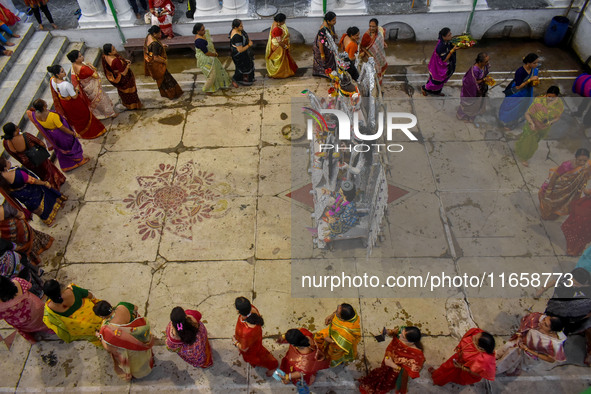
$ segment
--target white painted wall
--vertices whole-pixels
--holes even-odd
[[[575,51],[581,60],[581,61],[585,62],[591,55],[591,12],[590,10],[591,6],[588,6],[581,20],[576,32],[574,32],[574,36],[572,42],[572,46]],[[574,17],[572,20],[575,21]]]

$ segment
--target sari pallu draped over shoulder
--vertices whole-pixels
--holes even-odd
[[[462,80],[462,84],[460,106],[457,112],[457,117],[464,120],[473,121],[476,116],[484,112],[486,108],[486,101],[485,97],[488,90],[488,85],[483,81],[479,83],[476,81],[483,80],[489,73],[489,69],[488,65],[483,69],[474,64],[466,73]]]
[[[387,348],[380,367],[374,369],[365,377],[359,379],[360,385],[359,389],[362,394],[385,394],[395,389],[397,393],[406,393],[408,388],[408,378],[415,379],[419,376],[425,360],[423,353],[420,349],[408,346],[401,342],[398,337],[394,337]],[[385,364],[385,357],[388,357],[403,369],[397,372],[392,368]]]
[[[266,68],[270,77],[273,78],[286,78],[294,75],[298,68],[289,51],[290,44],[288,27],[284,24],[282,25],[276,26],[270,30],[265,56],[266,62]],[[285,47],[285,48],[280,45],[280,41]],[[275,50],[271,49],[275,46]]]
[[[473,336],[485,331],[478,328],[472,328],[463,336],[459,344],[456,348],[456,353],[432,373],[433,384],[441,386],[451,382],[463,385],[467,385],[479,382],[483,378],[494,382],[496,367],[495,354],[489,354],[478,349],[473,342]],[[470,369],[471,373],[456,367],[453,362],[455,361]]]
[[[64,117],[77,133],[84,139],[92,139],[97,138],[105,133],[106,129],[102,123],[93,115],[89,108],[89,104],[88,100],[81,90],[76,98],[70,97],[62,97],[53,87],[52,81],[56,79],[52,77],[49,85],[53,97],[55,110],[59,114]]]
[[[202,316],[200,312],[193,310],[185,310],[186,315],[191,316],[196,319],[199,325],[197,336],[195,340],[192,344],[187,344],[173,337],[173,331],[172,322],[169,322],[166,329],[166,345],[169,350],[176,353],[185,361],[191,365],[196,367],[207,368],[213,365],[213,361],[211,349],[208,339],[206,327],[201,321]]]
[[[8,140],[4,140],[3,143],[5,150],[25,167],[33,172],[43,180],[49,182],[54,189],[60,190],[61,185],[65,184],[66,178],[60,171],[51,161],[49,158],[44,161],[38,166],[34,166],[30,161],[25,152],[17,152],[12,144],[12,140],[10,144],[9,144]],[[35,146],[43,146],[43,143],[36,137],[26,132],[22,134],[28,148]]]
[[[242,319],[239,314],[235,329],[235,337],[242,347],[248,349],[240,352],[244,360],[253,366],[260,366],[270,370],[273,370],[277,368],[279,364],[275,358],[264,346],[262,342],[262,328],[258,324],[253,327],[248,327],[246,323]],[[252,306],[251,312],[260,315],[260,314],[256,308]]]
[[[218,58],[213,56],[207,56],[200,47],[196,47],[195,53],[197,64],[203,73],[206,79],[202,91],[212,93],[220,89],[225,89],[231,87],[231,79]],[[216,53],[215,48],[211,38],[209,30],[206,30],[205,35],[205,40],[207,43],[207,52]],[[198,45],[198,41],[205,45],[202,39],[198,39],[194,42]]]
[[[534,155],[538,148],[539,142],[547,137],[551,128],[551,122],[557,121],[561,116],[564,110],[564,105],[561,99],[557,98],[550,102],[546,96],[536,97],[526,113],[530,116],[535,126],[532,128],[529,122],[525,122],[522,132],[519,139],[515,145],[515,154],[523,161],[527,161]]]
[[[29,291],[33,285],[27,281],[20,278],[14,278],[12,282],[18,282],[22,290],[22,294],[8,301],[0,303],[0,319],[3,319],[17,330],[21,336],[31,343],[36,343],[35,333],[40,332],[50,332],[43,322],[43,313],[44,305],[43,301]]]
[[[321,370],[330,368],[330,360],[326,359],[318,360],[317,357],[318,349],[315,343],[313,334],[305,328],[300,328],[299,331],[307,337],[313,350],[312,352],[303,355],[295,346],[290,345],[287,353],[281,361],[280,369],[287,374],[294,372],[300,372],[304,375],[304,379],[307,385],[312,384],[312,378]],[[294,385],[298,383],[300,379],[291,379]]]
[[[81,144],[75,137],[69,134],[65,133],[59,129],[47,129],[41,125],[37,118],[34,110],[28,110],[27,115],[29,119],[43,135],[48,142],[52,145],[56,154],[60,166],[63,171],[70,171],[84,164],[85,163]],[[56,112],[54,112],[60,119],[62,125],[71,130],[73,130],[65,118]]]
[[[39,185],[27,182],[27,180],[32,178],[39,179],[36,175],[29,171],[23,168],[16,168],[14,181],[11,186],[11,188],[8,192],[11,197],[17,200],[26,207],[29,211],[34,213],[40,217],[45,224],[51,225],[57,213],[62,207],[63,203],[67,198],[58,191],[54,189]]]
[[[174,99],[181,96],[183,92],[177,82],[167,69],[166,63],[167,56],[166,52],[162,44],[156,39],[152,37],[153,41],[148,45],[148,39],[152,36],[148,35],[145,40],[144,45],[145,76],[151,76],[157,83],[161,96],[171,99]],[[164,63],[156,61],[156,57],[160,57],[165,60]]]
[[[93,307],[100,300],[94,299],[82,298],[81,306],[69,316],[63,316],[50,309],[48,305],[49,301],[45,304],[44,316],[43,321],[47,327],[54,331],[59,338],[68,343],[79,340],[86,340],[98,347],[102,346],[100,341],[96,336],[96,332],[101,328],[102,319],[94,314]]]
[[[132,378],[141,378],[147,376],[151,371],[154,365],[154,361],[152,349],[154,343],[154,339],[150,331],[150,326],[147,320],[143,317],[138,317],[129,323],[120,325],[106,322],[102,325],[99,332],[103,343],[107,345],[108,350],[113,359],[115,372],[123,379],[128,380]]]
[[[385,32],[383,27],[377,26],[377,31],[373,38],[372,38],[368,30],[363,36],[361,42],[361,47],[365,48],[371,55],[374,59],[376,72],[378,76],[379,83],[382,84],[382,79],[387,69],[388,65],[384,46],[385,42]]]
[[[142,107],[141,102],[137,94],[137,88],[134,74],[130,68],[124,76],[123,72],[126,67],[127,61],[118,55],[117,54],[110,66],[108,63],[104,54],[102,57],[102,63],[105,76],[110,83],[116,88],[122,104],[128,109],[138,109]]]
[[[331,360],[330,366],[334,367],[344,362],[354,361],[357,356],[357,345],[361,338],[360,319],[358,313],[349,321],[342,320],[335,314],[330,325],[326,328],[320,331],[315,334],[315,341],[320,349],[322,349],[326,357]],[[329,336],[335,343],[329,343],[324,340]]]
[[[563,344],[567,337],[561,332],[557,333],[557,337],[547,335],[538,330],[540,322],[547,316],[539,312],[535,312],[527,315],[522,318],[518,332],[506,343],[497,351],[497,358],[496,368],[497,374],[503,373],[507,375],[517,375],[530,364],[534,363],[537,358],[528,351],[522,349],[518,346],[523,343],[529,349],[549,356],[553,358],[558,362],[566,361],[566,357]],[[552,362],[547,364],[554,365]]]
[[[550,170],[548,179],[542,186],[538,194],[542,219],[549,220],[556,218],[556,216],[569,214],[570,203],[581,197],[582,192],[586,187],[588,180],[591,175],[591,161],[587,161],[584,166],[574,167],[571,161],[566,161],[559,166]],[[559,175],[552,189],[548,191],[549,181],[555,173]]]
[[[96,69],[92,66],[84,63],[77,74],[72,67],[72,83],[75,88],[80,86],[88,99],[91,112],[97,117],[112,117],[116,114],[111,101],[107,95],[104,92],[101,85],[101,80]]]

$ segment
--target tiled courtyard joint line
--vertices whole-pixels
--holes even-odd
[[[285,154],[291,145],[279,135],[281,127],[270,118],[289,109],[290,97],[308,87],[321,92],[327,84],[306,76],[285,81],[270,81],[258,75],[255,87],[231,90],[226,97],[216,95],[206,98],[201,91],[202,76],[197,73],[174,74],[184,87],[190,86],[183,97],[173,102],[160,98],[152,81],[138,76],[141,97],[147,105],[136,120],[134,113],[126,112],[111,124],[109,133],[99,141],[84,141],[85,154],[97,160],[87,170],[83,167],[69,174],[65,192],[72,197],[57,219],[58,227],[48,229],[36,222],[32,224],[56,237],[56,244],[44,259],[60,251],[66,252],[54,269],[49,263],[47,277],[67,278],[112,302],[134,301],[153,324],[154,334],[161,338],[172,306],[196,307],[203,313],[215,353],[213,370],[203,371],[188,367],[159,343],[155,349],[157,366],[147,378],[127,384],[114,377],[109,356],[86,343],[64,344],[52,340],[29,347],[19,336],[2,364],[16,367],[0,370],[2,384],[7,390],[88,391],[134,392],[138,391],[241,392],[272,393],[293,392],[292,388],[265,378],[262,370],[247,367],[230,343],[236,317],[232,304],[237,295],[251,296],[265,318],[265,344],[280,358],[288,348],[273,344],[272,336],[293,327],[321,328],[324,317],[335,309],[338,299],[290,299],[289,294],[289,262],[283,254],[287,243],[277,243],[270,233],[281,233],[283,201],[273,186],[290,173],[285,172]],[[491,141],[508,149],[513,143],[482,136],[465,138],[472,130],[444,117],[444,130],[435,132],[430,125],[420,124],[424,114],[418,116],[424,145],[409,147],[408,155],[395,157],[389,179],[413,190],[413,196],[390,207],[391,237],[409,245],[394,260],[420,265],[429,260],[442,266],[452,260],[454,273],[482,269],[478,263],[570,267],[576,259],[565,259],[561,252],[561,234],[555,232],[554,223],[541,223],[545,248],[539,238],[517,238],[512,242],[526,244],[505,258],[492,247],[465,250],[468,240],[493,237],[461,230],[464,214],[477,221],[460,198],[450,191],[478,192],[480,185],[448,185],[438,182],[451,172],[442,168],[442,147],[480,149]],[[370,335],[385,325],[390,327],[411,321],[424,329],[427,364],[436,366],[450,355],[457,342],[459,315],[450,315],[457,299],[480,327],[491,330],[502,343],[528,308],[540,311],[545,301],[480,299],[464,291],[461,298],[446,300],[367,299],[359,296],[352,300],[362,317],[363,335],[359,360],[347,367],[319,372],[315,392],[355,392],[354,379],[380,363],[386,344],[377,344]],[[182,252],[192,244],[177,238],[161,236],[153,246],[146,245],[128,219],[122,200],[137,186],[136,177],[150,175],[163,160],[176,167],[190,159],[199,161],[203,168],[219,177],[230,177],[236,200],[233,212],[243,215],[241,221],[222,223],[211,221],[197,232],[196,242],[211,243],[196,251]],[[545,375],[539,373],[514,379],[500,379],[491,385],[495,389],[527,392],[520,384],[532,385],[555,392],[580,392],[591,378],[586,368],[560,367]],[[551,162],[544,159],[546,147],[542,146],[529,169],[519,169],[519,179],[530,197],[532,211],[508,211],[521,216],[536,215],[534,189],[528,187],[544,180]],[[458,387],[433,388],[425,368],[420,379],[410,383],[411,392],[458,392]],[[450,237],[445,235],[442,218],[450,223],[455,243],[465,254],[451,255]],[[386,91],[386,96],[409,99],[414,113],[422,111],[416,99],[400,91]],[[184,116],[180,127],[161,124],[156,120],[178,113]],[[235,124],[246,124],[251,116],[259,117],[254,137]],[[555,162],[571,153],[549,140]],[[512,183],[496,190],[498,202],[507,200],[502,192],[521,190]],[[54,353],[59,362],[54,368],[43,363],[41,356]],[[413,177],[405,177],[398,168],[418,167]],[[486,392],[486,385],[478,384],[464,392]],[[207,123],[216,118],[224,119],[205,132]],[[233,117],[229,111],[236,108],[250,110]],[[456,83],[445,90],[459,97]],[[210,253],[222,244],[225,253]],[[432,245],[418,244],[416,240],[431,240]],[[462,131],[453,135],[446,126]],[[424,212],[433,203],[438,209]],[[232,243],[247,238],[243,245]],[[134,254],[122,254],[131,247]],[[2,335],[13,330],[1,328]],[[222,136],[222,142],[209,142]],[[270,251],[280,247],[277,256]]]

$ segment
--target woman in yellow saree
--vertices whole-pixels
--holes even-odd
[[[357,355],[357,346],[361,339],[360,318],[351,305],[347,304],[341,304],[334,313],[327,317],[325,321],[328,327],[316,333],[314,339],[319,349],[322,350],[326,358],[330,360],[330,367],[335,367],[344,362],[350,362],[356,359]]]
[[[150,373],[154,365],[152,348],[154,341],[148,321],[137,313],[137,306],[127,302],[121,302],[113,307],[106,301],[99,301],[94,308],[94,313],[104,319],[98,335],[104,348],[111,354],[114,364],[114,369],[118,376],[125,380],[145,377]]]
[[[290,53],[290,37],[288,29],[285,24],[286,18],[285,14],[280,13],[274,16],[274,21],[269,33],[269,37],[266,49],[266,68],[270,78],[286,78],[294,75],[298,68]]]
[[[583,192],[591,175],[591,170],[590,151],[584,148],[581,148],[576,151],[574,160],[569,160],[563,163],[559,166],[550,170],[549,178],[543,184],[538,194],[542,219],[547,220],[553,220],[562,215],[568,215],[571,202],[580,199]]]
[[[547,137],[553,124],[559,120],[564,110],[564,106],[562,100],[558,97],[560,93],[559,87],[551,86],[545,95],[535,98],[525,115],[527,121],[523,128],[523,131],[515,146],[515,152],[525,167],[529,166],[528,161],[537,151],[539,142]]]
[[[93,297],[92,293],[87,290],[71,284],[62,290],[61,285],[55,280],[50,280],[44,283],[43,291],[50,298],[45,305],[43,321],[49,329],[55,332],[58,337],[68,343],[77,340],[86,340],[92,343],[96,346],[101,346],[100,341],[96,336],[96,332],[100,329],[102,319],[94,314],[93,307],[98,300]]]

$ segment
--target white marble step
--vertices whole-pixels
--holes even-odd
[[[10,67],[8,74],[4,77],[0,83],[0,123],[5,124],[7,115],[14,104],[19,94],[30,77],[37,64],[38,60],[42,57],[46,50],[51,50],[55,44],[51,44],[51,35],[47,32],[35,32],[29,41],[27,42],[26,47],[19,55],[15,62]]]
[[[30,23],[19,23],[15,26],[11,27],[11,30],[16,34],[22,36],[18,39],[10,38],[9,42],[15,43],[15,46],[7,47],[6,48],[14,52],[12,56],[0,56],[0,81],[4,80],[9,71],[11,66],[16,62],[20,54],[27,46],[27,44],[35,31],[34,26]]]
[[[7,121],[10,121],[22,127],[26,118],[26,111],[45,89],[48,84],[49,78],[46,68],[58,60],[62,55],[67,46],[68,42],[67,38],[63,37],[53,37],[47,46],[45,51],[31,71],[27,73],[24,79],[24,84],[17,97],[13,100],[13,104],[7,116]]]

